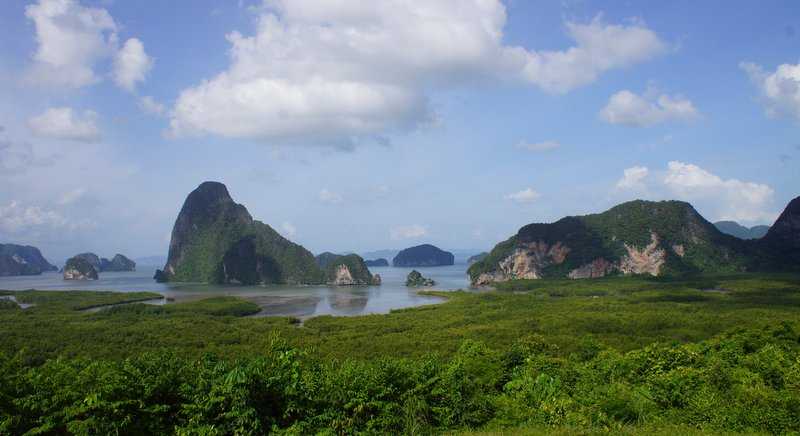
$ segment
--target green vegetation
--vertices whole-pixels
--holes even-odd
[[[130,300],[135,294],[10,291],[21,302],[35,302],[32,308],[0,311],[0,433],[140,434],[144,433],[213,434],[282,432],[304,434],[473,432],[582,434],[608,432],[655,434],[698,434],[728,432],[790,433],[800,431],[800,276],[737,274],[681,278],[618,277],[595,280],[540,280],[508,282],[491,292],[432,292],[450,298],[446,303],[360,317],[316,317],[299,326],[290,318],[243,318],[257,309],[251,303],[228,297],[162,306],[127,304],[87,313],[78,309]]]
[[[421,273],[416,270],[412,270],[407,276],[406,282],[406,286],[410,287],[429,286],[433,286],[437,283],[430,278],[424,277]]]
[[[326,282],[330,284],[336,284],[336,279],[337,271],[340,265],[346,266],[352,277],[354,284],[363,285],[368,285],[373,283],[373,276],[370,272],[363,258],[357,254],[339,255],[326,252],[317,256],[316,260],[318,265],[324,272]]]

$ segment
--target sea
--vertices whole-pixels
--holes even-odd
[[[270,285],[258,286],[217,285],[187,283],[157,283],[152,278],[156,267],[140,266],[134,272],[101,272],[98,281],[65,281],[58,272],[49,272],[34,276],[0,277],[0,290],[25,290],[29,289],[63,291],[68,290],[112,291],[122,292],[149,291],[164,295],[164,299],[150,301],[154,304],[168,304],[184,302],[219,296],[235,296],[257,303],[263,309],[255,316],[291,316],[303,319],[321,315],[347,316],[388,313],[392,310],[441,303],[443,298],[419,294],[424,290],[436,290],[449,291],[469,288],[469,281],[466,272],[468,265],[464,263],[450,266],[410,268],[384,267],[370,267],[370,271],[381,276],[383,283],[379,286],[355,286],[351,287]],[[436,281],[436,285],[429,288],[409,288],[405,286],[406,275],[414,268],[424,275]]]

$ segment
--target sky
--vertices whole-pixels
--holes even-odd
[[[796,1],[675,1],[671,2],[472,0],[306,0],[172,1],[6,0],[0,10],[0,241],[36,245],[54,262],[88,250],[107,257],[119,252],[132,257],[166,255],[172,225],[187,194],[204,180],[225,182],[232,196],[254,216],[315,253],[396,249],[427,242],[446,248],[489,249],[530,222],[551,222],[564,216],[599,212],[634,198],[687,200],[710,221],[730,219],[746,225],[771,224],[789,201],[800,194],[800,7]]]

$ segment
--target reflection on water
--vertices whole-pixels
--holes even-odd
[[[156,283],[152,278],[155,268],[141,267],[136,272],[103,272],[97,281],[63,281],[61,274],[50,272],[37,276],[0,277],[0,289],[7,290],[37,289],[42,290],[106,290],[126,292],[137,291],[150,291],[162,294],[170,301],[179,302],[192,301],[215,296],[237,296],[258,304],[263,309],[257,316],[292,316],[300,318],[326,314],[342,316],[377,313],[387,313],[391,310],[441,302],[442,298],[419,295],[419,289],[405,287],[405,279],[411,268],[374,267],[369,270],[382,276],[382,286],[342,287],[314,286],[246,286],[162,283]],[[416,268],[425,276],[434,279],[437,283],[436,290],[454,290],[468,287],[465,263],[453,266],[424,268]]]

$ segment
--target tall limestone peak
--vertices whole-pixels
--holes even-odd
[[[313,255],[304,248],[284,238],[268,225],[254,220],[245,207],[234,202],[224,184],[217,182],[204,182],[188,195],[178,215],[173,228],[167,262],[163,271],[157,271],[155,278],[160,281],[174,281],[216,283],[266,284],[281,283],[321,283],[323,279],[321,270],[317,267]]]

